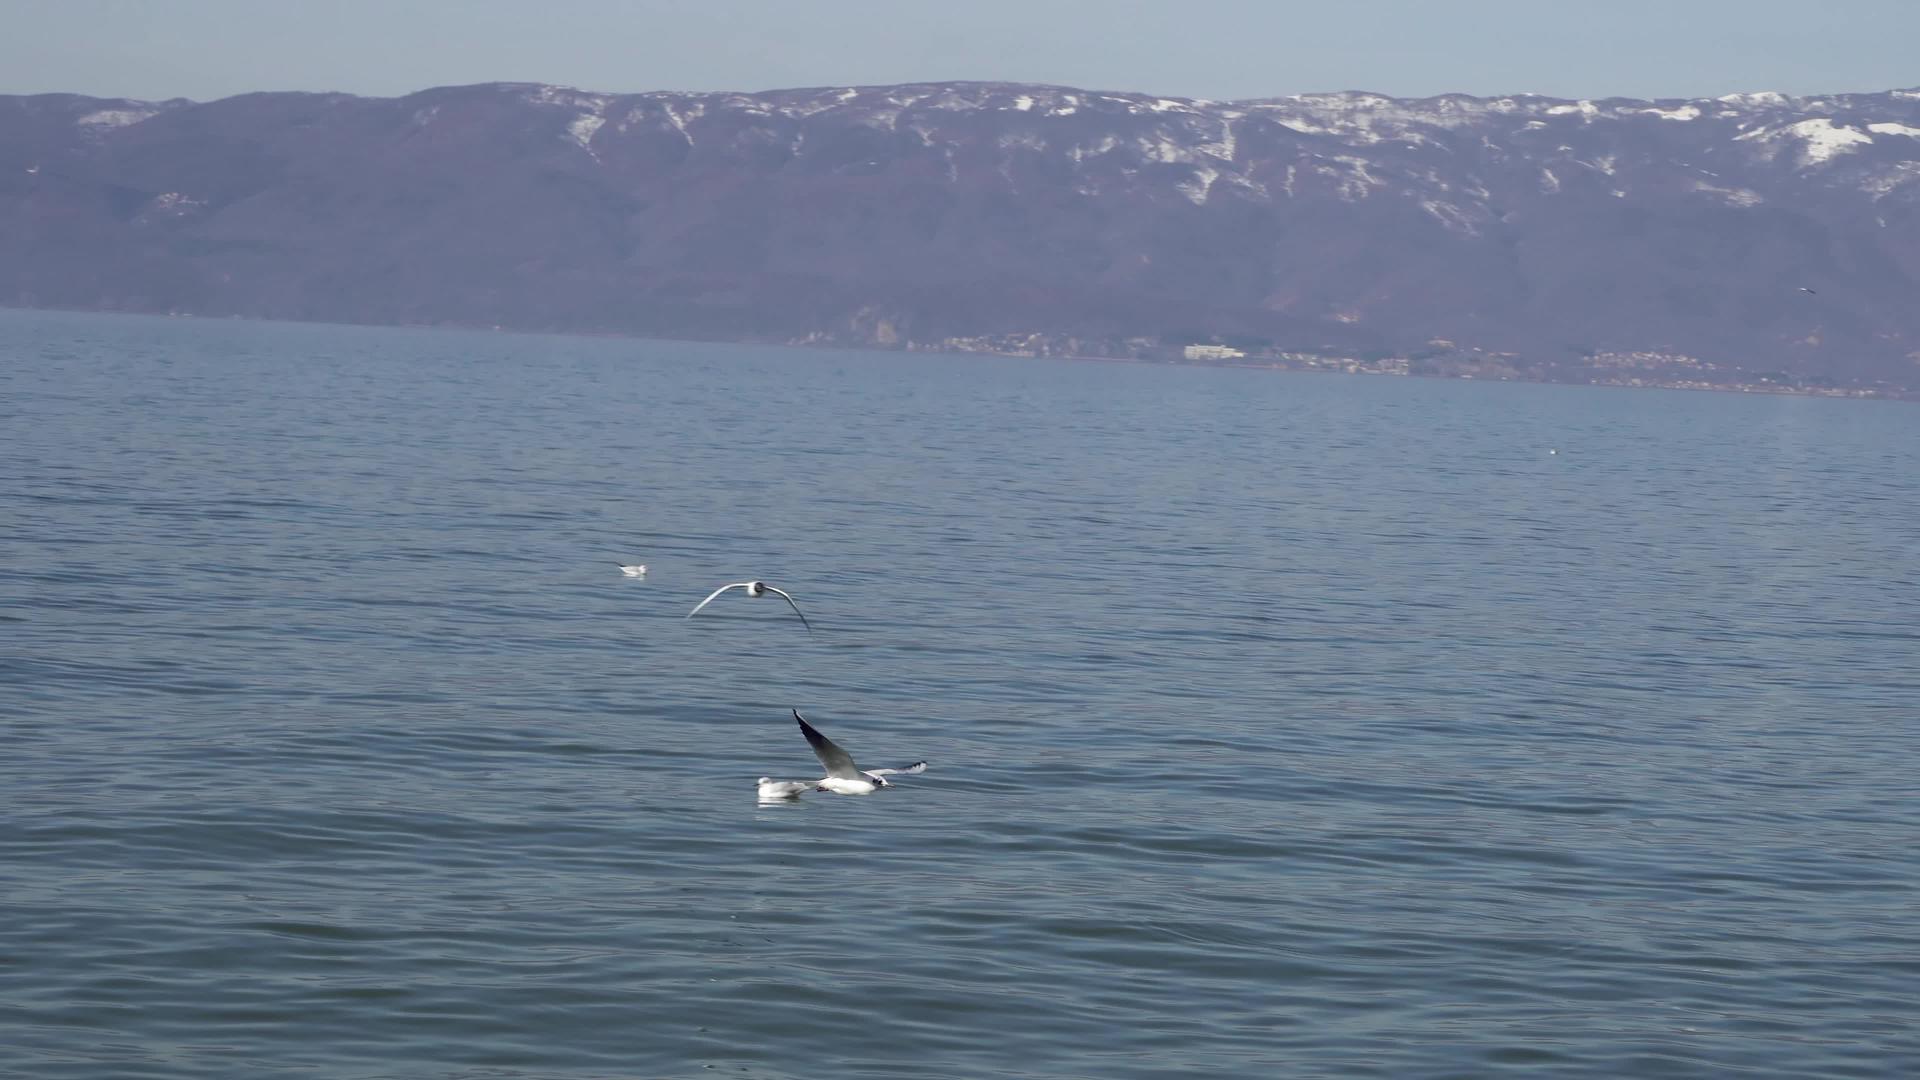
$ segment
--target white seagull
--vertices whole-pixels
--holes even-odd
[[[623,564],[618,564],[620,569],[625,576],[638,578],[646,576],[647,568],[644,564],[627,565]]]
[[[925,772],[928,764],[923,760],[907,767],[872,770],[860,770],[847,752],[811,726],[795,709],[793,714],[803,734],[826,770],[827,776],[817,782],[817,790],[846,795],[873,793],[877,789],[892,786],[891,782],[885,779],[887,775]],[[763,780],[762,792],[766,790]]]
[[[815,789],[815,783],[798,781],[775,781],[768,777],[761,777],[758,781],[758,796],[761,801],[773,801],[793,799],[807,791]]]
[[[810,632],[810,624],[790,595],[779,589],[759,581],[750,581],[725,585],[714,591],[688,614],[689,619],[723,593],[732,589],[744,589],[749,597],[760,597],[770,593],[776,594],[787,601]]]

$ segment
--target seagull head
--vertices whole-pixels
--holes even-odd
[[[745,591],[749,597],[758,597],[764,594],[767,588],[764,582],[757,581],[753,581],[746,584]]]

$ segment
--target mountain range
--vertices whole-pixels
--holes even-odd
[[[706,339],[1155,358],[1203,358],[1355,370],[1906,395],[1920,390],[1920,89],[1807,97],[1762,93],[1663,101],[1327,93],[1230,103],[995,82],[760,92],[607,94],[525,83],[438,88],[396,98],[265,92],[204,103],[46,95],[0,98],[0,305],[366,323],[453,325]]]

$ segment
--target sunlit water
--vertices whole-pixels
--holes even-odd
[[[0,314],[0,1074],[23,1077],[1063,1077],[1906,1076],[1920,1073],[1920,570],[1920,408],[1886,403],[12,312]],[[933,763],[882,794],[757,805],[753,780],[821,775],[788,712],[795,705],[869,766]],[[683,618],[712,587],[752,577],[792,591],[816,627],[737,591]]]

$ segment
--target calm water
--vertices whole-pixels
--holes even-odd
[[[23,1077],[1066,1077],[1909,1076],[1920,1070],[1920,408],[1884,403],[0,312],[0,1074]],[[753,778],[820,775],[786,711],[796,705],[870,766],[931,760],[895,791],[760,807]],[[792,590],[818,629],[809,636],[780,602],[729,595],[691,623],[681,616],[715,585],[756,576]],[[622,579],[615,561],[649,562],[647,581]]]

